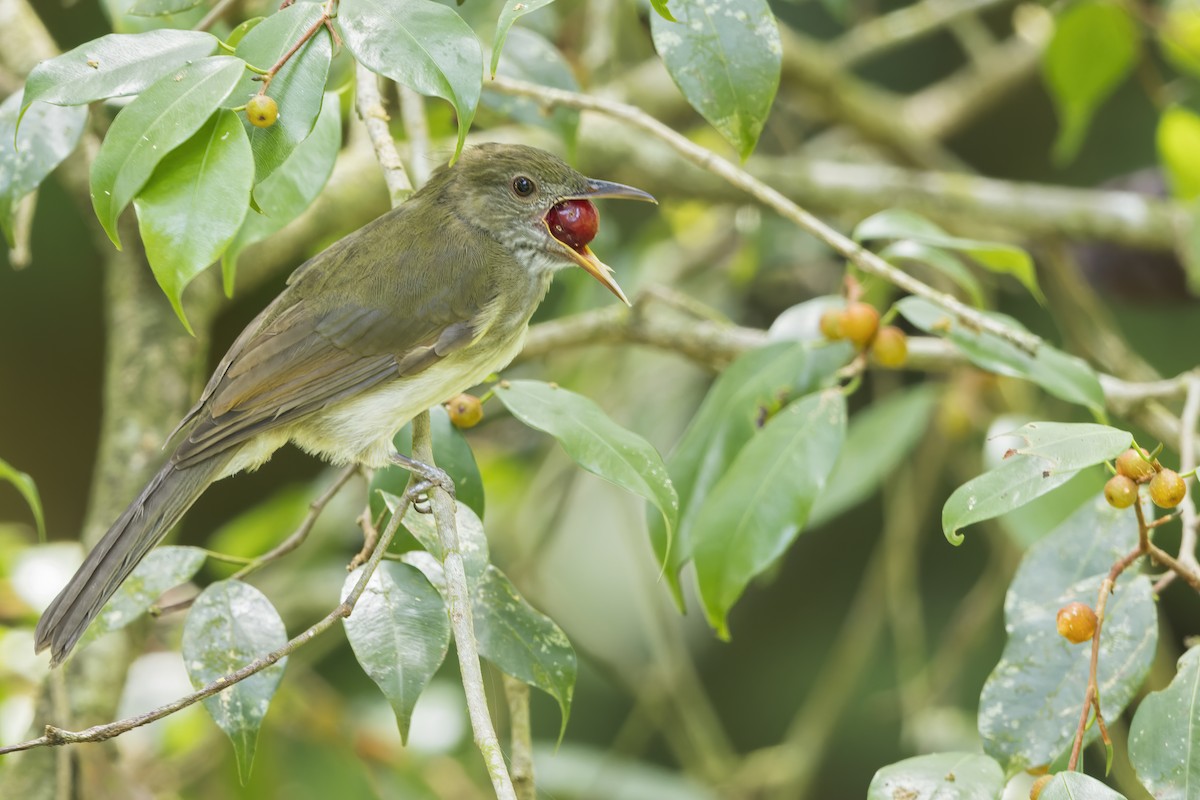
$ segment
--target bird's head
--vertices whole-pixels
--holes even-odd
[[[454,166],[444,168],[431,178],[429,186],[439,185],[464,221],[484,229],[511,250],[541,255],[536,261],[556,268],[579,265],[626,303],[630,303],[606,266],[588,247],[598,229],[598,214],[591,200],[610,197],[656,202],[650,194],[629,186],[585,177],[553,154],[529,146],[492,143],[468,148]]]

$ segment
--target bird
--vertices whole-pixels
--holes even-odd
[[[547,293],[553,274],[567,267],[580,266],[625,303],[629,303],[611,271],[588,247],[599,225],[593,198],[620,198],[656,202],[650,194],[629,186],[586,177],[549,152],[523,145],[491,143],[467,148],[456,162],[438,168],[408,200],[314,256],[293,272],[281,293],[246,326],[219,363],[196,403],[166,440],[174,446],[164,464],[84,559],[82,565],[40,617],[35,633],[35,651],[50,650],[52,667],[60,664],[123,581],[214,481],[260,466],[288,442],[337,466],[356,464],[375,469],[398,463],[426,481],[453,490],[446,473],[397,453],[393,436],[419,413],[479,383],[506,366],[520,351],[531,317]]]

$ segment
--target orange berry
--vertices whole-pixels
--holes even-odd
[[[1168,469],[1162,469],[1149,481],[1149,493],[1153,502],[1161,508],[1175,508],[1185,498],[1187,489],[1185,481],[1175,471]]]
[[[1106,501],[1115,508],[1122,509],[1132,506],[1138,497],[1138,488],[1133,479],[1121,473],[1110,478],[1104,486],[1104,494]]]
[[[880,366],[897,369],[905,364],[907,357],[907,336],[902,330],[893,326],[885,326],[879,329],[871,346],[871,352],[874,359]]]
[[[1156,472],[1154,464],[1146,459],[1142,454],[1149,455],[1143,450],[1141,455],[1137,450],[1130,448],[1121,454],[1116,460],[1117,473],[1140,483],[1150,480]]]
[[[270,127],[275,123],[278,117],[278,107],[276,101],[267,95],[255,95],[246,104],[246,114],[252,125],[262,128]]]
[[[874,307],[866,303],[856,302],[846,307],[840,315],[840,326],[843,336],[861,350],[865,349],[875,336],[879,326],[879,313]]]
[[[1094,611],[1084,603],[1072,602],[1059,609],[1057,616],[1057,631],[1065,638],[1074,644],[1078,644],[1090,640],[1094,634],[1097,626],[1097,617]]]
[[[832,308],[825,311],[821,316],[819,322],[819,327],[822,334],[828,341],[836,341],[843,338],[841,327],[841,320],[842,308]]]
[[[472,428],[482,420],[484,414],[482,404],[478,397],[464,392],[451,399],[447,404],[447,408],[450,420],[453,425],[460,429]]]

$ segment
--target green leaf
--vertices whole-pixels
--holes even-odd
[[[955,344],[969,360],[985,370],[1032,381],[1058,398],[1087,407],[1094,414],[1103,419],[1105,398],[1097,375],[1087,363],[1044,342],[1040,343],[1035,356],[992,334],[972,329],[945,310],[922,298],[911,296],[897,302],[896,307],[907,320],[924,332],[943,337]],[[1012,318],[997,313],[979,312],[1018,331],[1026,330]]]
[[[434,462],[454,480],[456,499],[469,506],[480,519],[484,516],[485,503],[482,479],[472,450],[463,432],[452,424],[444,407],[437,406],[429,410]],[[409,479],[409,471],[397,466],[390,466],[375,472],[369,487],[372,516],[378,518],[385,509],[379,490],[398,496],[403,495]],[[397,433],[393,441],[397,451],[405,455],[411,455],[411,422]],[[386,515],[380,525],[386,525]]]
[[[238,58],[215,56],[189,64],[167,75],[149,87],[117,115],[102,143],[91,170],[91,190],[93,206],[100,221],[113,243],[121,247],[116,225],[118,217],[128,204],[143,189],[161,160],[200,129],[227,96],[244,71],[244,63]]]
[[[324,98],[319,115],[309,136],[294,149],[285,162],[254,188],[253,195],[259,210],[249,214],[222,257],[222,273],[226,294],[232,297],[236,276],[237,264],[243,250],[276,232],[295,219],[311,205],[328,181],[341,146],[341,121],[340,104],[335,93],[329,92]]]
[[[163,593],[190,580],[204,564],[207,554],[200,548],[181,546],[163,546],[150,551],[105,605],[81,638],[82,645],[110,632],[120,630],[138,618],[152,606]]]
[[[670,22],[659,14],[650,17],[653,42],[673,80],[691,105],[736,149],[744,161],[753,151],[772,106],[780,80],[782,49],[775,18],[766,0],[730,0],[721,4],[687,2],[675,6],[678,23]]]
[[[503,76],[569,91],[578,91],[579,87],[570,65],[554,45],[538,33],[517,27],[510,32],[511,45],[499,62],[498,73]],[[573,148],[577,137],[580,115],[578,110],[561,107],[548,111],[531,99],[489,91],[483,94],[485,105],[521,123],[548,128],[559,134],[569,148]]]
[[[156,30],[137,34],[109,34],[88,42],[66,53],[36,65],[28,76],[21,107],[22,111],[38,100],[58,105],[81,105],[108,98],[138,94],[171,71],[215,53],[218,39],[209,33],[183,30]]]
[[[497,568],[489,565],[476,586],[472,602],[474,623],[480,654],[503,672],[547,693],[558,702],[561,715],[560,739],[566,727],[570,712],[577,671],[576,655],[567,636],[553,620],[533,608],[520,594],[508,578]]]
[[[924,265],[949,278],[965,292],[973,305],[980,308],[985,305],[984,294],[979,282],[958,256],[944,249],[908,239],[904,239],[892,243],[879,252],[880,256],[890,262],[910,262]]]
[[[284,624],[267,597],[250,585],[235,580],[224,580],[210,585],[197,597],[184,624],[182,651],[185,667],[193,686],[198,689],[285,645],[287,640]],[[241,783],[245,785],[251,771],[260,726],[280,681],[287,661],[286,657],[275,664],[203,701],[205,707],[218,725],[230,739],[235,751]]]
[[[137,33],[160,29],[171,29],[186,30],[192,28],[204,17],[206,10],[203,4],[192,7],[177,14],[167,14],[151,17],[135,15],[128,12],[137,0],[99,0],[99,5],[109,19],[113,30],[118,33]]]
[[[1101,782],[1083,773],[1065,771],[1057,774],[1043,788],[1038,800],[1128,800],[1125,796],[1111,789]]]
[[[1175,677],[1165,689],[1149,694],[1139,705],[1132,722],[1129,734],[1129,758],[1143,786],[1158,800],[1185,800],[1194,796],[1200,784],[1200,647],[1193,646],[1179,660]]]
[[[402,741],[406,742],[414,707],[419,696],[445,659],[451,638],[449,617],[442,597],[420,570],[407,564],[382,561],[371,577],[351,616],[344,620],[346,634],[356,658],[366,674],[377,684],[394,709]],[[347,576],[342,592],[343,601],[360,579],[362,567]]]
[[[679,571],[693,555],[692,531],[705,498],[732,463],[741,449],[759,429],[758,422],[766,410],[778,408],[786,399],[811,392],[827,384],[848,357],[843,348],[813,347],[801,342],[783,341],[748,352],[733,362],[715,381],[667,461],[668,469],[680,501],[680,515],[666,570],[666,578],[682,610],[683,602],[679,581]],[[648,520],[650,535],[657,552],[666,540],[667,530],[659,515],[649,515]]]
[[[663,19],[672,22],[679,22],[672,14],[668,6],[669,0],[650,0],[651,8]]]
[[[254,28],[266,19],[266,17],[252,17],[244,21],[234,28],[226,38],[225,42],[229,47],[236,48],[243,38]]]
[[[898,467],[924,435],[940,393],[939,387],[933,384],[923,384],[891,394],[852,417],[835,467],[827,481],[825,490],[818,495],[807,520],[806,528],[817,528],[871,496]]]
[[[498,63],[511,27],[519,17],[548,5],[552,0],[506,0],[499,16],[493,42],[490,70],[491,75],[495,78]]]
[[[1115,560],[1131,550],[1137,543],[1137,522],[1131,509],[1115,510],[1097,498],[1080,509],[1050,535],[1030,547],[1012,581],[1005,602],[1005,623],[1008,639],[1000,661],[986,681],[980,698],[979,729],[987,753],[1000,761],[1008,774],[1050,763],[1073,742],[1090,664],[1090,646],[1071,644],[1056,632],[1056,611],[1070,601],[1095,605],[1100,584]],[[1108,602],[1100,640],[1099,684],[1105,718],[1117,719],[1141,686],[1153,659],[1157,637],[1157,616],[1149,578],[1126,571]]]
[[[270,82],[267,93],[278,105],[279,115],[275,124],[261,129],[242,117],[254,155],[255,183],[261,182],[275,171],[310,133],[321,109],[332,53],[331,37],[326,30],[317,32],[300,50],[291,57]],[[248,32],[236,47],[236,56],[261,69],[269,69],[322,17],[323,5],[312,3],[297,3],[272,15]],[[230,94],[226,104],[232,107],[241,106],[262,89],[262,83],[253,79],[258,76],[246,72]]]
[[[199,6],[205,0],[136,0],[126,13],[133,16],[165,16],[180,13]]]
[[[238,115],[227,109],[221,109],[188,140],[166,156],[156,169],[150,181],[134,201],[147,258],[157,280],[186,329],[191,330],[182,306],[182,292],[193,278],[217,260],[242,225],[248,211],[254,166],[250,145]]]
[[[1054,160],[1060,164],[1071,161],[1079,151],[1094,112],[1128,76],[1137,62],[1139,46],[1139,35],[1136,23],[1120,4],[1106,0],[1087,0],[1073,4],[1058,16],[1054,34],[1042,58],[1043,77],[1060,117],[1060,132],[1054,147]]]
[[[347,46],[356,59],[372,70],[412,89],[422,95],[442,97],[452,104],[458,116],[458,136],[455,159],[461,151],[476,110],[482,88],[483,56],[478,40],[468,25],[449,7],[424,0],[342,0],[336,21]]]
[[[951,543],[957,545],[964,541],[959,529],[976,522],[990,519],[1022,506],[1066,482],[1080,470],[1116,457],[1132,444],[1132,435],[1126,431],[1090,423],[1033,422],[1012,433],[1012,437],[1024,440],[1024,444],[1014,448],[999,466],[963,484],[952,494],[943,507],[942,520],[944,534]]]
[[[781,409],[746,445],[700,507],[693,532],[694,558],[701,598],[709,621],[721,638],[729,638],[727,614],[751,580],[772,564],[799,534],[838,457],[845,433],[846,415],[845,396],[837,389],[811,395]]]
[[[87,109],[83,107],[60,107],[39,102],[32,105],[25,116],[25,121],[18,136],[17,123],[21,110],[21,95],[14,92],[0,106],[0,225],[10,246],[14,244],[13,217],[17,204],[40,184],[75,148],[81,136],[87,120]]]
[[[1163,54],[1174,68],[1194,78],[1200,77],[1200,7],[1190,2],[1173,2],[1167,4],[1165,12],[1151,29]]]
[[[46,533],[42,506],[36,484],[31,476],[14,468],[4,460],[0,458],[0,481],[8,482],[15,487],[25,500],[33,515],[37,526],[39,540],[44,542],[46,538]]]
[[[456,501],[456,526],[459,542],[459,551],[463,558],[465,572],[473,584],[488,566],[489,549],[482,521],[473,511],[461,501]],[[409,503],[401,522],[421,547],[436,558],[439,564],[444,561],[445,555],[433,516],[419,513]],[[402,498],[380,490],[377,495],[382,497],[388,510],[392,513],[403,504]],[[404,553],[409,551],[393,544],[388,551],[394,553]]]
[[[1181,106],[1173,106],[1162,112],[1157,129],[1157,144],[1160,160],[1166,172],[1173,196],[1186,202],[1200,197],[1200,167],[1196,162],[1195,155],[1200,149],[1200,116]]]
[[[867,800],[895,800],[900,797],[909,800],[996,800],[1003,792],[1005,781],[1002,769],[993,759],[979,754],[960,752],[947,752],[913,757],[878,769],[868,789]]]
[[[518,380],[497,384],[496,395],[516,418],[528,426],[552,435],[569,455],[583,468],[649,501],[657,507],[663,520],[665,537],[652,540],[660,564],[666,565],[679,512],[679,501],[661,456],[648,442],[614,422],[590,399],[538,381]]]
[[[963,253],[991,272],[1013,275],[1041,304],[1046,302],[1038,284],[1034,262],[1028,252],[1019,247],[1002,243],[969,239],[952,236],[933,223],[913,212],[899,209],[890,209],[873,215],[858,225],[854,232],[854,238],[858,241],[885,239],[905,240]],[[955,280],[962,281],[961,272]],[[945,271],[944,263],[939,266]]]

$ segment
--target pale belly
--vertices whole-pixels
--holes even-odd
[[[389,464],[395,434],[416,415],[479,383],[511,362],[523,345],[526,329],[522,326],[521,333],[502,351],[481,352],[473,345],[418,373],[383,385],[358,396],[336,404],[284,428],[260,434],[243,446],[222,473],[222,477],[258,467],[289,440],[304,450],[336,465],[356,463],[372,468],[380,468]]]

